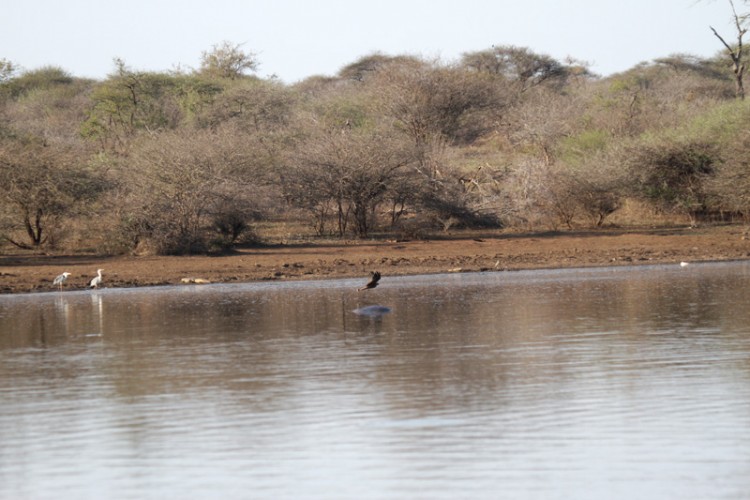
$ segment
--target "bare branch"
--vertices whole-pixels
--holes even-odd
[[[724,40],[713,27],[709,26],[712,31],[716,37],[720,40],[723,45],[725,46],[733,60],[734,60],[735,56],[734,49]]]

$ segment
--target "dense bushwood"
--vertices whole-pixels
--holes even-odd
[[[557,60],[521,47],[499,46],[463,55],[459,62],[447,64],[414,56],[370,54],[344,67],[333,77],[315,76],[293,85],[250,75],[259,65],[255,55],[227,41],[204,53],[198,70],[156,73],[133,70],[120,59],[104,81],[81,80],[54,66],[21,73],[15,64],[0,58],[0,175],[6,194],[0,204],[3,238],[17,246],[36,248],[54,244],[86,251],[180,253],[222,251],[253,238],[253,224],[263,217],[277,222],[305,220],[317,234],[362,237],[383,233],[415,236],[456,227],[568,228],[604,225],[630,199],[636,199],[668,217],[677,214],[695,222],[702,218],[750,215],[748,105],[736,99],[738,71],[727,71],[723,53],[709,60],[677,53],[605,78],[591,74],[583,63]],[[725,47],[741,57],[741,45]]]
[[[52,244],[65,232],[63,220],[68,217],[83,213],[107,188],[106,182],[99,172],[82,162],[78,156],[79,152],[66,146],[45,144],[37,140],[15,139],[0,140],[0,181],[4,192],[0,205],[0,231],[4,240],[19,248],[37,248],[47,243]]]

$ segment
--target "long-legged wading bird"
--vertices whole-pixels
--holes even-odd
[[[62,288],[63,284],[71,274],[70,272],[63,272],[63,273],[59,275],[54,279],[53,284],[54,285],[59,285],[60,291],[62,291]]]
[[[370,289],[374,288],[378,286],[381,275],[378,271],[375,271],[371,272],[371,278],[369,282],[363,287],[358,290],[359,291]]]
[[[103,269],[98,269],[97,272],[97,276],[92,279],[89,285],[90,288],[98,288],[99,286],[102,282],[103,281],[102,274]]]

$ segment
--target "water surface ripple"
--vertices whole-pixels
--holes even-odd
[[[357,293],[358,280],[195,286],[0,296],[0,499],[104,498],[596,498],[743,498],[750,489],[750,267],[745,263],[711,264],[469,274],[384,278],[377,289]],[[353,310],[376,304],[391,308],[385,315],[357,315]]]

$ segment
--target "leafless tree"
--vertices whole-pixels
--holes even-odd
[[[123,166],[123,176],[128,194],[126,198],[127,210],[121,210],[128,218],[122,230],[135,229],[141,233],[135,236],[134,241],[148,241],[155,252],[165,254],[198,253],[221,249],[234,243],[258,211],[256,185],[252,182],[254,161],[252,152],[245,149],[242,139],[233,135],[203,130],[177,132],[167,132],[154,137],[145,137],[135,145]]]
[[[468,144],[496,125],[496,119],[502,111],[506,103],[500,90],[487,75],[468,72],[461,68],[441,67],[415,67],[411,65],[394,65],[381,72],[374,84],[381,97],[382,112],[394,118],[418,146],[425,147],[431,144]]]
[[[0,142],[0,185],[4,186],[4,194],[0,202],[0,211],[4,239],[19,248],[36,248],[55,242],[53,237],[64,232],[62,225],[65,219],[94,201],[107,188],[103,178],[85,164],[87,153],[65,146],[47,144],[37,139],[26,140],[14,139]]]
[[[316,225],[322,230],[325,218],[334,208],[338,234],[344,236],[350,221],[354,223],[352,230],[357,236],[366,237],[377,223],[377,208],[389,195],[396,186],[401,186],[416,158],[414,145],[390,127],[374,124],[370,127],[354,127],[344,124],[340,129],[320,127],[311,122],[307,137],[290,157],[288,166],[283,175],[287,195],[292,201],[316,214]]]
[[[732,18],[736,31],[736,41],[733,45],[729,43],[712,27],[710,27],[713,33],[725,47],[728,55],[732,62],[732,69],[735,81],[735,91],[737,99],[744,99],[745,93],[743,80],[746,67],[745,64],[745,56],[743,43],[743,39],[747,31],[748,14],[738,14],[734,4],[733,0],[728,0],[732,10]]]

